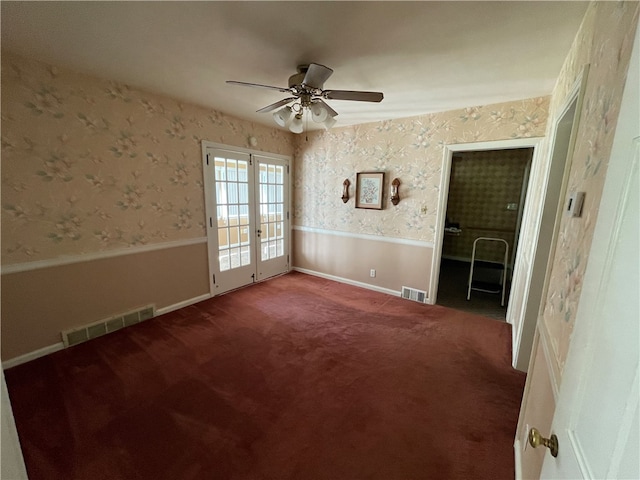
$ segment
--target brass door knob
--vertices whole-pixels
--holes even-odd
[[[536,428],[531,428],[528,437],[529,444],[534,448],[536,448],[541,445],[550,449],[550,452],[553,457],[557,457],[558,453],[558,440],[556,435],[552,434],[548,439],[543,437],[540,433]]]

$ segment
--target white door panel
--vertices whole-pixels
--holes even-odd
[[[253,281],[255,273],[255,251],[256,247],[254,215],[251,214],[251,208],[254,203],[250,163],[250,155],[242,153],[217,149],[207,149],[209,167],[209,181],[205,183],[212,199],[208,210],[209,222],[208,236],[213,248],[209,249],[211,266],[216,295],[244,285]]]
[[[259,238],[260,242],[257,265],[257,279],[261,280],[287,271],[289,267],[288,222],[288,209],[285,207],[289,204],[287,182],[288,162],[272,158],[256,155],[254,159],[256,163],[257,187],[258,191],[256,195],[258,199],[259,219]]]

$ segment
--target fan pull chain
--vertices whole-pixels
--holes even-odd
[[[308,119],[309,113],[308,108],[306,112],[305,110],[305,141],[308,142]]]

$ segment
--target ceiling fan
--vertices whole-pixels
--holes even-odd
[[[278,110],[272,115],[277,124],[283,127],[288,126],[293,133],[303,133],[303,116],[305,107],[310,110],[313,121],[324,125],[326,129],[330,128],[336,121],[337,112],[323,100],[343,100],[373,102],[380,102],[383,98],[383,93],[377,92],[324,89],[324,83],[332,74],[334,70],[319,64],[311,63],[307,65],[298,65],[297,73],[289,77],[288,87],[280,87],[236,81],[227,81],[228,84],[269,89],[289,94],[290,96],[279,101],[257,110],[258,114]]]

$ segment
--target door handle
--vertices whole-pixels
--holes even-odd
[[[257,231],[257,236],[260,237],[262,232],[259,228]]]
[[[529,432],[528,439],[530,445],[534,448],[536,448],[541,445],[550,449],[550,452],[553,457],[557,457],[558,451],[559,446],[557,437],[554,433],[548,439],[543,437],[540,433],[536,428],[531,428]]]

